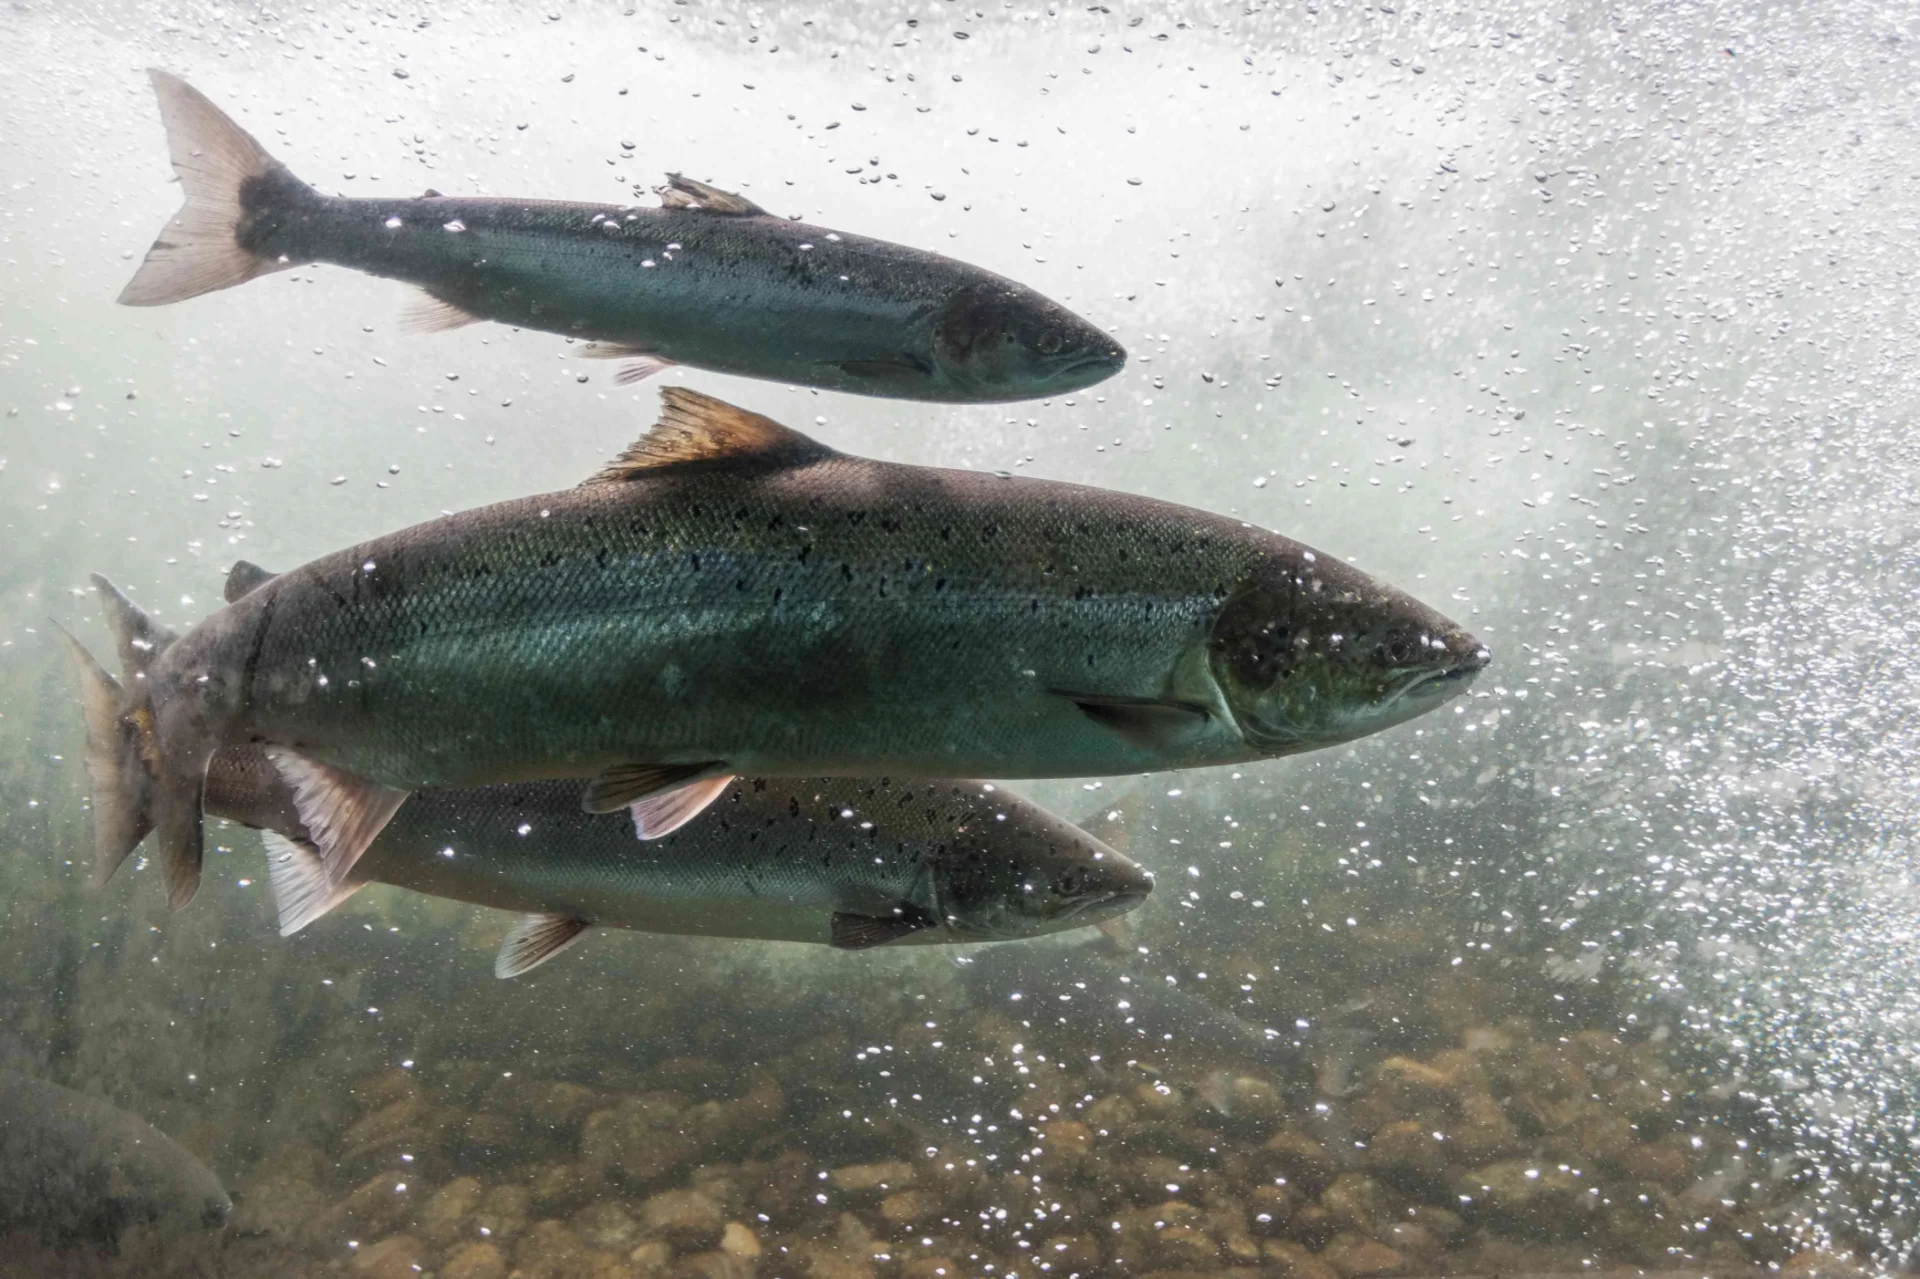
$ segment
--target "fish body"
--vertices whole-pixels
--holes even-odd
[[[325,196],[300,180],[186,82],[159,71],[151,73],[189,203],[162,234],[120,300],[137,306],[168,303],[294,265],[321,261],[420,286],[438,304],[419,321],[430,329],[488,320],[600,343],[593,353],[636,360],[623,381],[675,364],[871,395],[938,401],[990,402],[1064,393],[1107,378],[1125,363],[1120,344],[1070,311],[1012,280],[937,254],[776,217],[739,196],[675,174],[660,208],[501,198],[350,199]]]
[[[699,810],[727,776],[1090,776],[1244,761],[1344,741],[1414,716],[1464,690],[1488,655],[1465,630],[1395,589],[1279,535],[1186,507],[1078,486],[849,458],[715,399],[671,387],[662,424],[599,477],[577,489],[452,515],[335,553],[265,581],[183,635],[128,649],[152,738],[128,747],[105,710],[94,758],[97,812],[125,807],[100,798],[128,748],[163,761],[152,797],[164,864],[197,868],[200,784],[215,749],[259,740],[272,746],[315,839],[341,874],[411,789],[582,776],[588,806],[607,810],[658,795],[695,795],[666,830]],[[102,708],[118,698],[93,683]]]
[[[60,1245],[87,1243],[114,1245],[125,1228],[136,1225],[181,1232],[217,1228],[226,1221],[232,1202],[214,1173],[171,1139],[141,1119],[98,1098],[7,1069],[0,1069],[0,1236],[23,1230]]]
[[[1138,906],[1152,886],[1149,874],[1074,826],[991,784],[966,780],[738,779],[697,821],[657,841],[639,842],[628,815],[582,812],[577,784],[548,781],[417,793],[396,813],[354,869],[347,890],[369,881],[528,915],[651,932],[832,944],[843,948],[1013,939],[1098,923]],[[329,892],[282,779],[261,750],[251,747],[221,751],[208,773],[207,811],[286,837],[269,841],[283,933],[294,931],[345,898],[346,892]]]

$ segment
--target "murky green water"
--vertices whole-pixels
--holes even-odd
[[[216,1169],[238,1203],[217,1234],[129,1233],[118,1254],[0,1241],[5,1274],[872,1277],[1190,1274],[1337,1276],[1903,1267],[1915,1225],[1915,718],[1911,678],[1916,177],[1914,15],[1876,6],[1231,6],[555,4],[10,7],[0,27],[0,1018],[25,1066],[141,1115]],[[257,835],[216,824],[199,900],[170,915],[145,861],[93,888],[80,717],[49,617],[107,651],[86,574],[103,571],[171,625],[211,612],[235,557],[281,568],[444,511],[578,483],[654,420],[656,383],[624,388],[557,338],[487,326],[422,337],[399,332],[405,289],[335,268],[303,268],[163,310],[112,301],[176,202],[144,66],[185,74],[316,185],[348,194],[473,193],[622,201],[680,169],[812,221],[951,253],[1029,283],[1113,331],[1133,355],[1118,378],[1058,400],[972,408],[868,400],[677,369],[665,374],[877,458],[1073,480],[1185,502],[1282,530],[1409,589],[1474,628],[1496,653],[1468,699],[1350,747],[1231,769],[1020,786],[1156,871],[1124,950],[1074,934],[964,965],[960,949],[864,952],[602,932],[522,980],[490,974],[506,916],[375,886],[294,938],[278,938]]]

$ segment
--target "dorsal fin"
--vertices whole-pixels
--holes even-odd
[[[668,185],[657,189],[664,208],[694,208],[717,214],[736,216],[764,215],[766,211],[750,200],[736,193],[732,193],[677,173],[669,173]]]
[[[796,466],[836,455],[833,450],[801,433],[716,398],[681,387],[668,387],[661,390],[662,410],[657,423],[643,436],[585,484],[618,483],[650,473],[657,468],[700,461],[752,462],[770,466]]]
[[[229,605],[275,578],[277,574],[249,561],[242,559],[236,561],[230,569],[223,588],[224,599]]]
[[[106,620],[115,638],[123,673],[130,679],[143,678],[148,667],[177,637],[176,633],[156,621],[102,575],[94,574],[90,578],[101,599]]]

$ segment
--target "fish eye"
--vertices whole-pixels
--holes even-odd
[[[1047,329],[1041,333],[1034,343],[1035,349],[1041,353],[1049,355],[1056,354],[1065,346],[1065,337],[1058,329]]]
[[[1413,636],[1403,631],[1394,631],[1389,634],[1379,647],[1379,651],[1392,665],[1403,665],[1416,654],[1416,642]]]

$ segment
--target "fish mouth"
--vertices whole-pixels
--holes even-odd
[[[1070,905],[1056,917],[1056,921],[1077,920],[1090,915],[1105,918],[1130,911],[1145,902],[1151,888],[1117,890],[1100,897],[1087,899]]]
[[[1422,698],[1448,699],[1464,691],[1491,661],[1490,650],[1483,646],[1478,646],[1451,665],[1421,673],[1394,695],[1389,705],[1399,702],[1418,692]]]
[[[1067,376],[1098,369],[1117,370],[1125,365],[1127,357],[1125,350],[1117,347],[1109,351],[1084,356],[1067,365],[1061,372]]]
[[[1125,365],[1127,356],[1123,349],[1115,348],[1109,351],[1083,355],[1055,368],[1049,375],[1049,380],[1058,383],[1071,383],[1077,386],[1087,385],[1113,375]]]

